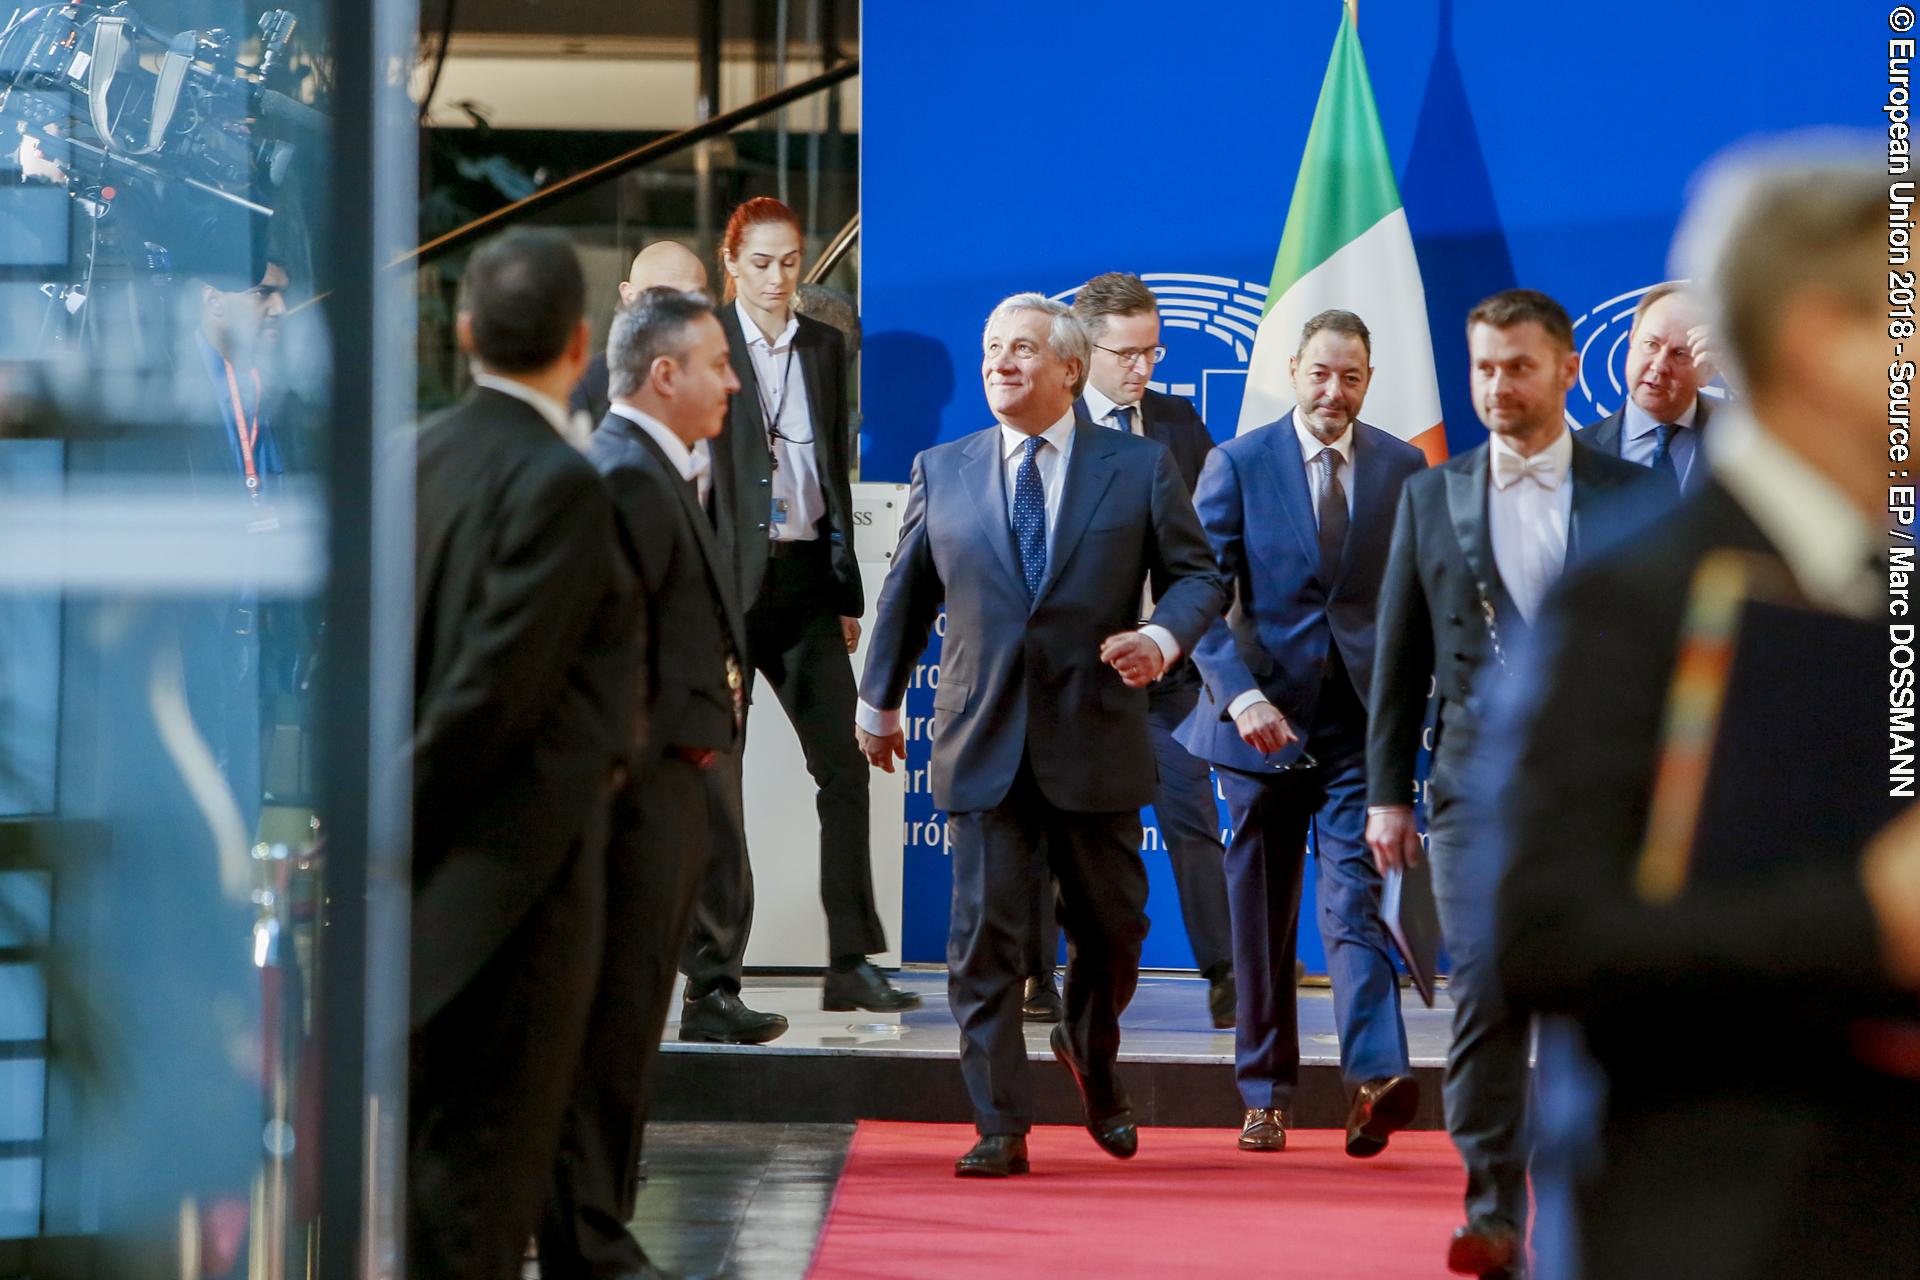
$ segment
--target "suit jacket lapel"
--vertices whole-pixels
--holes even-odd
[[[1352,514],[1335,584],[1329,584],[1330,592],[1345,578],[1357,529],[1390,526],[1394,517],[1393,504],[1387,499],[1387,478],[1382,460],[1361,432],[1361,424],[1356,422],[1354,427],[1351,474],[1352,494]]]
[[[744,646],[744,628],[732,598],[733,591],[730,577],[725,571],[704,510],[700,505],[690,484],[683,478],[663,449],[647,432],[620,415],[611,413],[601,429],[613,428],[650,456],[666,477],[694,533],[696,543],[702,556],[724,617],[731,631],[737,650]]]
[[[1489,446],[1483,444],[1464,456],[1468,461],[1464,467],[1446,469],[1446,486],[1449,515],[1458,543],[1470,569],[1502,615],[1517,621],[1519,614],[1501,580],[1492,547],[1488,515],[1489,467]]]
[[[1034,603],[1044,597],[1058,577],[1061,567],[1071,556],[1113,478],[1114,467],[1110,457],[1116,443],[1112,429],[1076,423],[1072,439],[1072,452],[1068,458],[1059,512],[1048,548],[1046,573]]]
[[[830,520],[835,528],[840,528],[840,513],[833,510],[834,487],[829,481],[836,468],[835,441],[831,438],[835,427],[825,399],[825,354],[814,339],[807,324],[801,323],[795,337],[796,353],[813,427],[815,462]]]
[[[1001,428],[996,425],[976,435],[974,442],[965,450],[964,485],[972,508],[987,542],[1009,576],[1023,594],[1027,589],[1019,566],[1009,516],[1001,447]]]
[[[1592,519],[1598,502],[1608,489],[1607,485],[1597,477],[1591,459],[1601,451],[1580,445],[1576,439],[1569,471],[1572,488],[1566,555],[1567,562],[1571,564],[1580,556],[1583,542],[1583,522]]]
[[[1318,526],[1312,507],[1312,495],[1307,483],[1304,462],[1292,415],[1271,426],[1269,447],[1264,454],[1264,462],[1282,500],[1281,507],[1299,542],[1302,552],[1314,567],[1320,564]]]

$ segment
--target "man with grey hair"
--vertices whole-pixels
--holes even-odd
[[[1701,281],[1723,358],[1740,378],[1745,413],[1722,412],[1705,484],[1635,541],[1570,573],[1542,613],[1511,741],[1498,760],[1511,860],[1500,897],[1500,979],[1512,999],[1576,1025],[1603,1085],[1591,1098],[1542,1107],[1545,1149],[1535,1162],[1541,1218],[1568,1204],[1585,1280],[1670,1275],[1695,1279],[1920,1275],[1920,1217],[1905,1210],[1920,1194],[1920,815],[1881,784],[1887,702],[1877,679],[1899,630],[1881,521],[1907,479],[1889,477],[1889,378],[1912,377],[1888,332],[1888,180],[1879,155],[1819,138],[1717,165],[1683,223],[1674,272]],[[1737,683],[1711,745],[1686,753],[1666,731],[1673,677],[1731,649],[1739,670],[1780,673]],[[1706,564],[1780,584],[1766,605],[1743,601],[1736,642],[1703,636],[1688,619]],[[1699,807],[1689,839],[1667,840],[1674,800]],[[1704,783],[1678,791],[1663,781],[1711,751]],[[1566,1275],[1573,1259],[1545,1249],[1538,1275]]]
[[[858,742],[871,763],[889,772],[906,751],[900,704],[940,609],[947,619],[932,735],[931,781],[935,804],[948,813],[954,887],[948,953],[950,1003],[961,1031],[961,1065],[981,1138],[955,1166],[959,1177],[1025,1174],[1032,1101],[1020,1007],[1037,889],[1049,870],[1060,886],[1060,919],[1070,942],[1064,1021],[1053,1028],[1052,1048],[1079,1088],[1088,1130],[1104,1151],[1124,1159],[1138,1148],[1131,1106],[1116,1073],[1120,1017],[1137,984],[1147,886],[1138,809],[1152,800],[1156,781],[1145,688],[1196,642],[1224,606],[1225,594],[1184,485],[1168,451],[1152,442],[1076,421],[1072,406],[1087,380],[1089,341],[1085,327],[1061,304],[1031,292],[1001,302],[985,325],[981,374],[995,425],[918,456],[897,550],[878,603],[858,714]],[[1147,625],[1138,624],[1141,589],[1150,581],[1158,602]]]
[[[703,771],[739,744],[745,708],[741,661],[747,638],[726,565],[703,509],[708,464],[701,448],[722,431],[731,395],[740,389],[722,327],[704,295],[654,287],[632,296],[612,321],[607,350],[613,406],[592,437],[587,456],[605,478],[648,626],[636,684],[648,732],[612,805],[605,905],[607,925],[586,1051],[578,1070],[548,1209],[539,1233],[542,1273],[551,1280],[584,1280],[652,1274],[645,1252],[627,1229],[634,1205],[648,1078],[657,1055],[693,896],[708,855],[709,823]]]

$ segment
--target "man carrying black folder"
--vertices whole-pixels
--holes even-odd
[[[1920,828],[1880,773],[1876,621],[1887,622],[1886,536],[1873,532],[1888,498],[1885,396],[1893,352],[1880,286],[1887,226],[1886,176],[1823,139],[1814,150],[1723,167],[1690,212],[1677,250],[1686,274],[1703,279],[1753,421],[1727,414],[1710,453],[1711,480],[1639,541],[1572,574],[1543,614],[1503,775],[1511,861],[1500,898],[1500,977],[1513,998],[1576,1023],[1605,1084],[1591,1105],[1593,1142],[1570,1181],[1579,1273],[1591,1280],[1625,1277],[1913,1276],[1920,1273],[1920,999]],[[1704,564],[1729,561],[1789,583],[1792,607],[1746,605],[1725,649],[1703,647]],[[1701,696],[1728,699],[1702,731]],[[1538,1275],[1558,1275],[1565,1260],[1543,1250]],[[1557,1191],[1537,1169],[1543,1218]],[[1743,678],[1769,666],[1800,678]],[[1675,803],[1691,820],[1670,840]]]
[[[1434,898],[1452,963],[1453,1039],[1444,1085],[1447,1126],[1467,1168],[1466,1221],[1449,1246],[1448,1266],[1457,1273],[1505,1277],[1517,1267],[1527,1208],[1524,1122],[1529,1024],[1526,1012],[1503,999],[1492,971],[1492,910],[1498,867],[1485,804],[1470,769],[1486,705],[1564,565],[1619,537],[1636,515],[1635,492],[1673,481],[1577,442],[1566,426],[1565,399],[1580,371],[1570,320],[1558,302],[1536,290],[1516,289],[1492,295],[1472,310],[1467,323],[1474,407],[1490,432],[1488,442],[1408,481],[1402,493],[1380,596],[1370,701],[1367,841],[1382,872],[1411,869],[1421,858],[1413,810],[1415,765],[1431,684],[1439,691],[1428,812]]]

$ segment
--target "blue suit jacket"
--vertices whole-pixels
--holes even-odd
[[[1011,532],[998,425],[924,452],[916,460],[898,547],[878,603],[860,697],[878,709],[899,707],[940,608],[947,613],[932,735],[931,783],[936,806],[959,813],[993,808],[1006,797],[1025,753],[1045,799],[1068,812],[1114,812],[1151,804],[1156,786],[1145,689],[1129,689],[1098,654],[1105,637],[1137,628],[1142,584],[1150,578],[1159,600],[1151,619],[1190,650],[1224,606],[1225,592],[1181,477],[1163,445],[1096,426],[1077,423],[1041,592],[1029,602]]]
[[[1298,751],[1264,756],[1242,740],[1227,710],[1240,695],[1258,687],[1303,734],[1312,723],[1331,645],[1337,645],[1358,698],[1365,704],[1371,680],[1376,602],[1401,486],[1427,465],[1421,450],[1365,423],[1355,423],[1350,475],[1343,477],[1353,500],[1347,544],[1333,582],[1323,580],[1315,515],[1301,450],[1290,415],[1216,448],[1209,456],[1194,498],[1217,561],[1237,594],[1228,618],[1216,622],[1192,655],[1204,681],[1200,700],[1175,737],[1195,755],[1218,765],[1255,773],[1274,771]]]

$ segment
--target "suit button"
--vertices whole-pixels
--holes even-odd
[[[763,487],[770,487],[770,478],[761,478],[759,484]]]
[[[1457,613],[1450,613],[1447,618],[1451,624],[1460,625],[1462,621],[1461,616]]]
[[[1457,691],[1462,697],[1467,696],[1470,692],[1470,684],[1468,679],[1464,674],[1457,677]]]
[[[756,525],[756,529],[763,532],[767,527],[766,523],[763,522]]]

